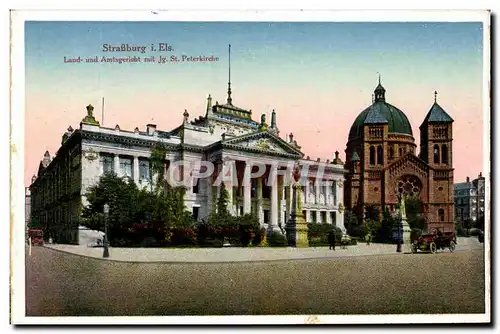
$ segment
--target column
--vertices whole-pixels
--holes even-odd
[[[339,200],[337,193],[337,189],[338,187],[337,182],[338,181],[334,180],[332,182],[332,190],[333,200],[333,204],[336,205],[338,204],[338,200]]]
[[[243,179],[242,177],[243,183],[243,214],[247,214],[251,213],[251,176],[252,166],[247,160],[245,164]]]
[[[280,226],[284,227],[283,218],[283,207],[284,209],[283,202],[284,195],[283,192],[284,192],[283,177],[284,176],[280,175],[278,176],[277,177],[277,185],[278,189],[277,190],[278,194],[278,198],[277,202],[278,202],[277,206],[278,216],[278,226]]]
[[[315,202],[316,204],[320,204],[320,184],[321,180],[317,179],[315,181]]]
[[[228,194],[227,211],[228,209],[229,214],[234,215],[233,204],[233,186],[232,182],[228,181],[226,181],[225,183],[224,181],[225,188]]]
[[[339,187],[339,182],[341,181],[335,180],[335,199],[336,205],[340,205],[341,202],[342,204],[342,197],[343,199],[342,190],[343,189],[340,185]]]
[[[262,186],[262,181],[263,183],[262,177],[258,177],[260,178],[257,178],[257,214],[261,227],[264,223],[264,214],[262,204],[263,204],[263,200],[262,195],[263,197]]]
[[[304,200],[304,203],[309,203],[310,191],[310,182],[308,178],[306,178],[306,183],[305,188],[306,192],[306,196],[303,196]]]
[[[316,210],[315,212],[316,216],[316,222],[317,224],[324,223],[321,220],[321,212],[320,210]]]
[[[278,225],[278,213],[279,209],[278,204],[278,193],[277,166],[271,165],[270,173],[270,177],[272,181],[271,188],[270,211],[270,219],[269,230],[272,231],[279,230]]]
[[[293,192],[292,181],[290,181],[290,184],[285,187],[287,187],[287,191],[285,195],[286,199],[286,209],[285,224],[287,223],[290,218],[291,212],[291,204]]]
[[[139,185],[139,158],[136,156],[134,156],[133,161],[133,178],[136,185]]]
[[[208,218],[208,217],[212,211],[213,205],[213,200],[212,181],[212,174],[204,179],[205,183],[206,204],[205,213],[205,217]]]
[[[114,156],[114,173],[119,176],[121,174],[120,171],[120,163],[119,156],[120,155],[116,154]]]
[[[331,211],[326,211],[326,223],[328,224],[332,224],[331,217]]]

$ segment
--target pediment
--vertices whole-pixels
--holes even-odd
[[[299,158],[304,154],[297,148],[278,137],[268,132],[258,132],[228,139],[223,141],[222,143],[225,148],[238,149],[244,151],[249,151],[258,152],[264,154],[293,156]]]
[[[387,167],[387,169],[392,177],[396,176],[410,173],[423,176],[427,176],[430,168],[429,165],[422,160],[411,153],[407,153],[406,155],[399,159],[395,161]]]

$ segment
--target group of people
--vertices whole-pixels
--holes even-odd
[[[336,244],[336,230],[334,229],[330,231],[328,237],[329,249],[332,250],[332,249],[335,250]],[[368,233],[365,237],[366,244],[369,246],[372,240],[372,236],[371,233]],[[345,246],[343,242],[341,240],[341,248],[344,248]]]

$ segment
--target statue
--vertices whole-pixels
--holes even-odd
[[[267,124],[266,123],[266,116],[267,115],[263,114],[261,116],[261,125]]]
[[[87,115],[90,117],[93,117],[93,113],[94,107],[90,104],[86,107],[87,111]]]
[[[83,118],[81,122],[87,124],[98,125],[99,127],[99,123],[95,118],[93,114],[94,107],[90,104],[86,107],[87,113],[87,115]]]
[[[405,196],[401,196],[400,207],[400,212],[401,218],[406,218],[405,200]]]

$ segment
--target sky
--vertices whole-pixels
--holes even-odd
[[[371,104],[373,90],[378,83],[379,73],[386,92],[386,101],[402,110],[410,120],[417,145],[419,145],[419,127],[434,102],[434,91],[438,92],[437,101],[454,120],[453,158],[455,182],[463,182],[467,176],[474,178],[483,170],[483,31],[482,23],[447,23],[292,22],[25,22],[26,113],[25,118],[25,184],[29,185],[46,150],[53,155],[60,147],[62,135],[70,125],[75,129],[86,114],[86,105],[93,104],[96,118],[101,121],[101,99],[105,98],[104,126],[145,130],[147,123],[157,124],[159,130],[167,131],[179,125],[187,108],[191,119],[205,114],[207,94],[220,103],[226,102],[228,75],[228,45],[231,44],[231,81],[233,105],[252,110],[253,119],[259,121],[261,114],[276,110],[278,126],[282,139],[292,132],[305,155],[313,159],[333,159],[336,150],[344,161],[349,128],[359,113]],[[173,56],[214,56],[220,59],[215,62],[191,62],[145,63],[142,58],[152,56],[169,58]],[[85,58],[138,56],[143,60],[139,63],[86,63]],[[118,46],[127,43],[131,46],[146,46],[146,52],[103,52],[103,44]],[[174,51],[160,51],[157,43],[167,43]],[[82,58],[82,63],[65,63],[65,59]]]

